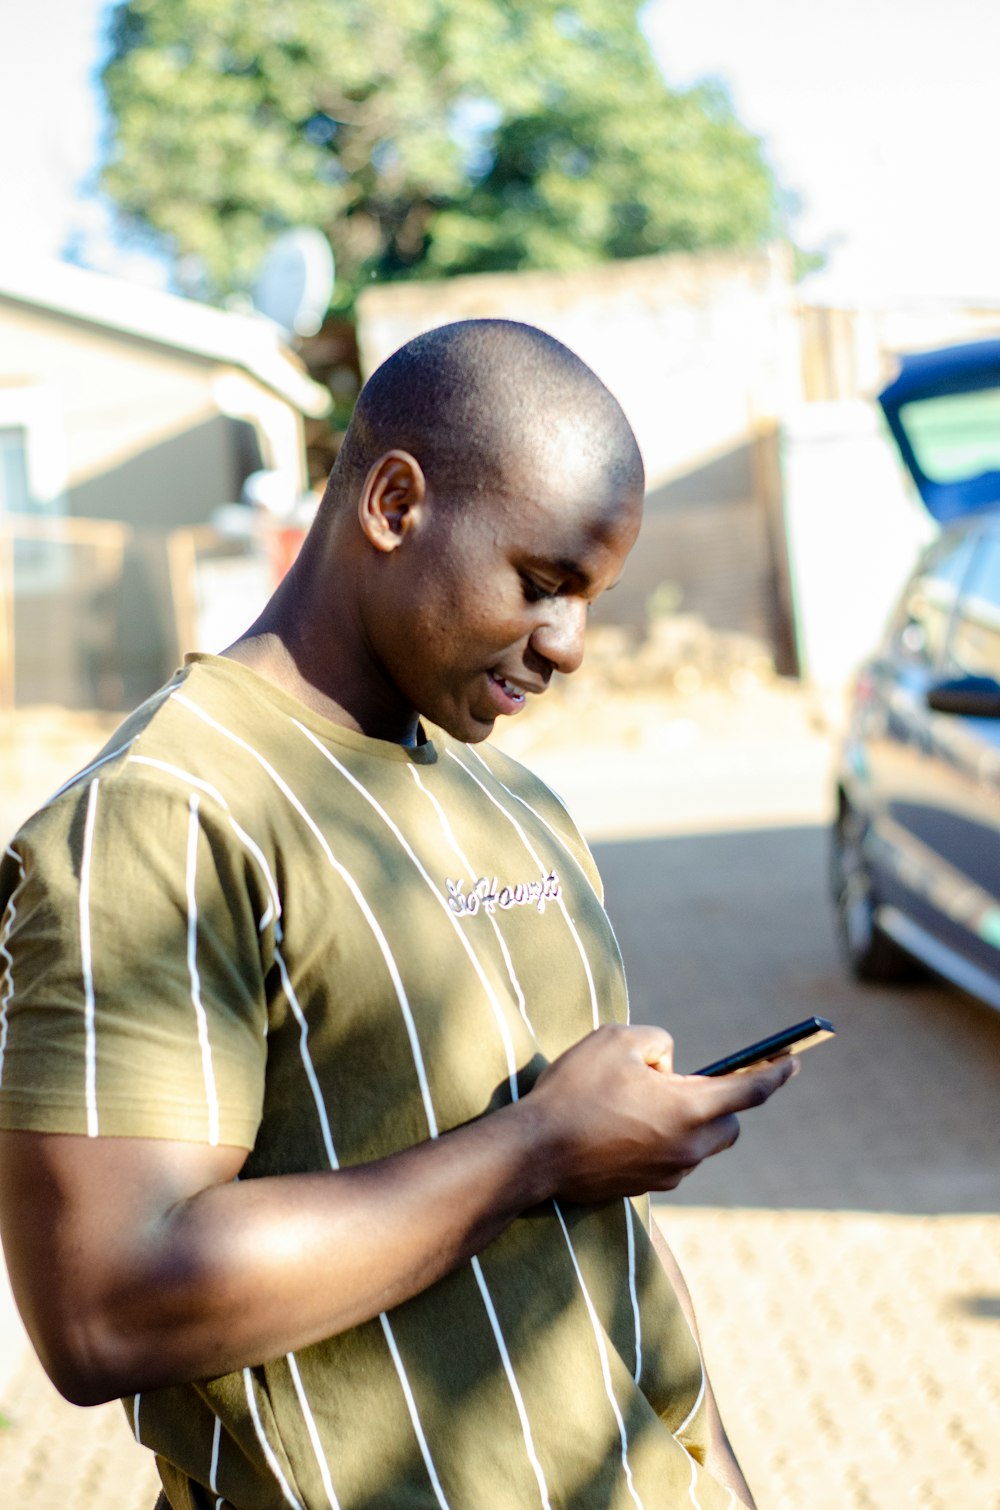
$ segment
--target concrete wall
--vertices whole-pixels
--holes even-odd
[[[620,401],[636,432],[645,461],[650,490],[746,443],[760,420],[772,417],[782,407],[786,382],[797,370],[787,265],[777,253],[753,255],[683,255],[635,259],[568,274],[536,272],[456,278],[448,281],[397,284],[364,290],[358,305],[360,354],[366,374],[407,340],[427,329],[457,319],[493,316],[523,320],[554,334],[589,363]]]
[[[594,620],[642,628],[650,599],[666,586],[681,610],[701,616],[712,629],[735,630],[760,638],[782,671],[795,670],[784,577],[780,500],[759,476],[758,453],[799,367],[787,269],[778,256],[674,256],[631,260],[567,275],[532,273],[467,277],[439,283],[400,284],[366,290],[359,302],[359,341],[363,370],[369,372],[408,339],[431,327],[462,318],[500,317],[524,320],[557,336],[588,362],[620,400],[637,434],[647,470],[647,501],[643,528],[619,588],[595,607]]]

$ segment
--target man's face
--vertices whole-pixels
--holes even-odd
[[[528,696],[544,691],[554,670],[569,674],[580,665],[588,606],[618,579],[640,527],[642,486],[616,487],[592,466],[582,466],[537,471],[517,487],[507,483],[477,497],[440,499],[430,491],[425,509],[398,552],[382,583],[392,598],[380,615],[375,650],[384,670],[409,707],[463,741],[476,742],[488,737],[498,717],[519,713]]]

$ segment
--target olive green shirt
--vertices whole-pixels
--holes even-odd
[[[433,1138],[526,1093],[546,1064],[600,1023],[627,1020],[624,974],[590,854],[561,804],[543,784],[495,749],[465,746],[440,733],[411,750],[334,726],[233,661],[198,655],[125,723],[98,758],[21,828],[0,869],[0,1127],[184,1140],[248,1148],[241,1179],[358,1165]],[[520,1510],[524,1507],[726,1507],[736,1500],[703,1470],[704,1386],[700,1355],[647,1235],[647,1202],[616,1201],[595,1208],[553,1203],[518,1220],[478,1256],[391,1313],[263,1365],[126,1400],[136,1438],[153,1450],[172,1506],[274,1510],[284,1506],[349,1510]]]

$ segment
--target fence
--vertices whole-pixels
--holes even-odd
[[[115,521],[0,514],[0,711],[40,704],[116,711],[136,704],[167,677],[189,649],[221,650],[247,626],[276,582],[276,543],[255,532],[231,533],[208,525],[162,533],[142,533]]]

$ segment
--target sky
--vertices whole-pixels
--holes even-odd
[[[821,285],[832,298],[961,297],[1000,300],[1000,197],[994,193],[997,79],[1000,64],[1000,6],[978,0],[751,0],[651,0],[644,15],[647,33],[669,84],[683,86],[710,75],[726,82],[741,120],[761,137],[781,183],[802,205],[792,229],[800,245],[829,254]],[[100,57],[100,24],[106,0],[34,0],[0,7],[0,251],[58,255],[71,235],[84,233],[87,259],[135,278],[156,279],[163,271],[115,245],[98,201],[81,191],[98,157],[101,121],[94,76]]]
[[[1000,297],[1000,200],[995,191],[996,104],[1000,63],[1000,7],[989,0],[712,0],[655,0],[646,13],[647,30],[668,83],[685,84],[710,74],[727,81],[740,120],[765,138],[769,157],[783,185],[799,194],[804,208],[794,228],[799,244],[829,251],[828,287],[863,296]]]

